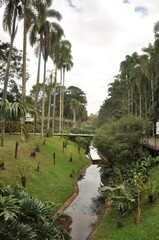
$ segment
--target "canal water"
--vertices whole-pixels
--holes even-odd
[[[64,213],[65,213],[71,216],[72,220],[72,224],[70,227],[71,230],[70,235],[72,236],[73,240],[86,240],[90,234],[93,230],[96,224],[100,218],[103,212],[105,207],[105,203],[104,200],[101,195],[98,191],[99,187],[102,185],[101,181],[100,172],[100,168],[97,164],[93,164],[87,168],[79,177],[78,182],[79,193],[78,195],[70,205],[65,209]]]

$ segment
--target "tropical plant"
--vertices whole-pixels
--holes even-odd
[[[26,103],[24,104],[21,102],[17,102],[11,103],[7,100],[0,102],[0,117],[1,135],[1,146],[4,146],[4,134],[3,129],[4,129],[7,122],[8,121],[18,121],[22,118],[26,116],[27,113],[36,114],[36,113],[32,106],[31,105]]]
[[[54,203],[46,202],[42,202],[37,199],[35,199],[27,194],[27,192],[18,188],[13,189],[9,186],[4,185],[0,183],[0,239],[9,240],[20,239],[18,240],[27,239],[43,240],[52,239],[64,239],[69,240],[71,238],[65,230],[60,226],[56,225],[56,220],[61,216],[56,212]]]

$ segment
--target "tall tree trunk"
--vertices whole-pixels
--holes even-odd
[[[152,101],[152,106],[153,116],[154,118],[155,111],[154,106],[155,102],[154,95],[154,81],[152,78],[151,83],[151,87]],[[155,134],[155,125],[154,127],[153,125],[152,132],[153,138]]]
[[[51,104],[51,100],[52,86],[52,73],[51,76],[51,80],[49,84],[50,88],[49,86],[49,97],[48,110],[48,117],[47,128],[47,132],[49,132],[50,126],[50,118]]]
[[[40,39],[40,46],[39,59],[38,64],[37,79],[36,86],[35,101],[35,109],[37,110],[38,97],[39,93],[39,85],[40,73],[41,59],[42,44],[41,41],[42,43],[41,37]],[[37,118],[35,114],[34,121],[33,135],[33,139],[35,139],[36,129],[36,124]]]
[[[144,92],[145,98],[145,115],[147,118],[147,112],[148,108],[147,103],[147,89],[145,85],[145,94]]]
[[[131,111],[132,115],[134,111],[133,105],[134,107],[134,103],[133,99],[134,101],[133,96],[133,86],[131,86]]]
[[[61,133],[61,129],[62,125],[61,127],[62,113],[62,67],[60,70],[60,109],[59,122],[59,133]]]
[[[45,89],[46,75],[46,60],[44,60],[44,70],[43,85],[43,90],[42,105],[42,112],[41,127],[41,137],[43,140],[44,132],[44,121],[45,107]]]
[[[5,128],[3,124],[1,126],[1,147],[5,146],[4,145],[4,136]]]
[[[128,112],[130,115],[130,90],[128,90]]]
[[[25,104],[26,100],[26,57],[27,41],[27,36],[26,21],[26,17],[24,13],[24,28],[23,43],[23,65],[22,80],[22,103]],[[24,141],[25,141],[24,130],[25,118],[22,118],[21,134],[21,140]],[[26,3],[24,7],[25,9],[26,7]],[[25,13],[25,10],[24,11]]]
[[[73,122],[75,128],[76,126],[76,109],[74,107],[73,112]]]
[[[142,115],[142,101],[141,90],[139,90],[139,110],[140,118]]]
[[[53,108],[52,123],[52,135],[54,135],[55,127],[55,115],[56,111],[55,113],[56,107],[56,90],[57,76],[57,65],[55,69],[54,84],[54,93]]]
[[[65,66],[63,69],[63,85],[62,98],[62,133],[63,135],[64,125],[64,94],[65,80]]]
[[[11,58],[13,46],[13,44],[16,32],[15,26],[16,22],[16,15],[14,11],[14,18],[12,28],[12,32],[10,42],[10,47],[7,61],[6,72],[4,82],[3,95],[3,99],[4,103],[7,97],[7,90],[9,78],[9,73]],[[5,128],[4,124],[2,124],[1,133],[1,145],[3,148],[4,144],[4,138]]]

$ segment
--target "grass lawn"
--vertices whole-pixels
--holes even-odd
[[[95,240],[159,240],[159,198],[153,203],[152,204],[148,203],[148,199],[146,195],[146,193],[143,197],[143,202],[141,208],[141,223],[139,227],[136,226],[134,222],[132,214],[128,214],[130,215],[124,217],[120,217],[119,213],[112,207],[109,208],[108,212],[104,217],[102,221],[99,225],[97,231],[95,235],[92,239]],[[159,179],[159,166],[155,167],[152,171],[152,176]],[[117,221],[119,220],[123,223],[123,227],[121,228],[117,227]],[[136,214],[137,216],[137,211]]]
[[[52,201],[56,203],[58,208],[71,196],[74,191],[74,177],[70,177],[70,174],[74,171],[74,176],[78,174],[78,173],[89,161],[84,154],[82,148],[80,153],[78,153],[78,146],[74,142],[68,141],[68,144],[63,153],[62,149],[63,143],[63,139],[60,139],[60,137],[46,138],[46,145],[41,144],[44,142],[38,137],[35,141],[29,140],[24,143],[20,142],[20,136],[5,136],[5,146],[0,148],[0,163],[3,161],[5,165],[5,170],[0,170],[0,181],[11,184],[13,186],[17,185],[21,186],[21,179],[18,167],[22,172],[26,172],[26,186],[27,190],[31,195],[40,199],[44,201]],[[40,149],[40,152],[36,154],[35,158],[30,157],[30,153],[34,151],[37,143]],[[17,140],[19,142],[18,151],[18,155],[17,159],[14,158],[15,150],[15,143]],[[57,164],[53,165],[53,152],[57,153],[56,154],[56,163]],[[37,166],[37,162],[40,162],[40,172],[36,171]],[[69,161],[72,152],[72,162]]]

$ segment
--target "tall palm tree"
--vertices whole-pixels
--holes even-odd
[[[52,120],[52,135],[54,135],[55,125],[55,116],[56,100],[56,93],[57,77],[57,70],[60,63],[60,42],[61,38],[64,33],[61,28],[61,31],[59,31],[56,33],[52,31],[51,34],[51,43],[50,56],[53,61],[53,64],[55,68],[54,81],[54,92],[53,103]]]
[[[10,0],[8,3],[6,0],[6,5],[4,10],[3,21],[3,28],[5,32],[9,32],[10,38],[10,47],[9,52],[6,69],[6,73],[4,81],[3,98],[3,100],[4,102],[7,96],[7,91],[9,76],[9,71],[11,59],[12,50],[13,48],[13,44],[18,28],[18,23],[19,21],[22,17],[22,10],[21,6],[17,0]]]
[[[132,114],[133,112],[134,96],[134,83],[135,83],[133,78],[132,77],[132,71],[136,65],[137,63],[138,54],[135,52],[130,56],[128,55],[126,56],[124,61],[122,61],[120,65],[121,79],[123,82],[124,80],[127,85],[127,89],[128,95],[127,93],[128,103],[128,111],[130,114],[130,110]]]
[[[35,16],[33,8],[33,1],[31,0],[21,0],[22,4],[24,17],[23,32],[23,63],[22,80],[22,102],[25,103],[26,99],[26,64],[27,46],[27,34],[33,23],[33,21],[35,18]],[[21,130],[21,140],[24,141],[24,137],[23,128]],[[23,125],[25,121],[25,120],[23,117],[22,122],[23,124],[22,123],[22,127]]]
[[[19,1],[13,0],[10,1],[5,3],[5,6],[3,18],[3,28],[5,32],[9,32],[10,38],[10,47],[7,61],[6,72],[4,81],[3,96],[3,100],[4,104],[7,96],[7,90],[9,78],[9,73],[11,58],[12,51],[13,47],[13,43],[18,29],[18,23],[22,16],[22,9],[20,3],[19,5]],[[5,129],[2,125],[1,132],[1,142],[2,140],[3,142]],[[3,146],[3,143],[2,144]]]
[[[38,4],[36,3],[34,6],[36,10],[37,14],[36,18],[35,19],[34,24],[32,27],[30,35],[30,42],[32,46],[36,44],[38,45],[36,52],[39,56],[38,64],[37,79],[36,85],[35,104],[35,108],[37,108],[38,97],[39,89],[40,70],[41,62],[41,55],[43,47],[44,40],[44,31],[47,19],[50,18],[56,18],[59,22],[62,18],[61,14],[53,9],[50,9],[52,2],[53,1],[46,0],[48,1],[44,1],[40,0],[42,1],[38,1],[37,0]],[[52,29],[54,29],[54,31],[57,31],[62,28],[57,23],[53,22],[52,25]],[[35,138],[36,122],[36,118],[35,116],[34,122],[33,139]]]
[[[63,124],[64,106],[64,96],[65,78],[65,70],[69,71],[73,65],[71,51],[71,43],[67,40],[61,40],[60,45],[60,61],[58,67],[60,70],[60,108],[59,125],[59,132],[62,133],[63,131]]]

